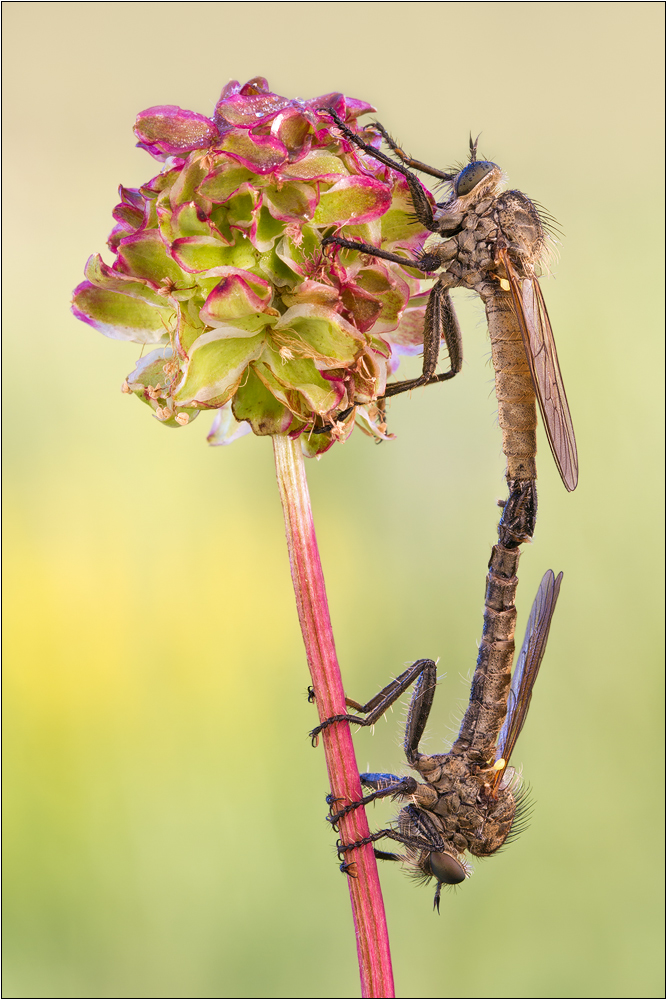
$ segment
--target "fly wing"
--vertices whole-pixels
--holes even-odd
[[[529,618],[523,643],[512,678],[508,702],[507,714],[500,733],[496,753],[496,761],[502,759],[507,765],[525,721],[531,701],[532,692],[546,647],[551,623],[557,600],[563,575],[561,571],[555,579],[552,571],[548,570],[542,579]],[[496,781],[496,787],[504,771],[504,766],[499,771]]]
[[[573,426],[558,360],[554,338],[546,307],[539,283],[536,277],[520,279],[513,267],[506,250],[501,250],[500,254],[503,260],[510,285],[513,307],[518,320],[535,390],[550,446],[566,490],[572,491],[576,488],[578,480],[578,458]]]

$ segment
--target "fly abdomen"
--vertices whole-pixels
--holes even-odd
[[[513,307],[510,293],[494,289],[491,294],[484,295],[487,318],[491,343],[499,421],[503,437],[503,451],[507,460],[506,479],[536,480],[536,396],[519,325]]]
[[[491,757],[506,712],[507,698],[514,652],[514,636],[516,621],[515,597],[518,582],[516,574],[520,552],[518,548],[506,548],[500,544],[493,547],[486,584],[484,625],[475,672],[472,679],[470,701],[462,722],[459,734],[452,748],[452,753],[471,753],[475,758],[485,761]]]

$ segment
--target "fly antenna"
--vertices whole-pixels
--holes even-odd
[[[478,141],[480,137],[481,133],[480,132],[474,141],[473,141],[471,133],[469,138],[470,154],[470,163],[477,161],[477,149]]]

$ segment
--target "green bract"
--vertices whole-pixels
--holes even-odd
[[[214,444],[228,443],[243,433],[301,435],[305,453],[317,454],[349,435],[356,420],[367,432],[383,437],[383,421],[376,405],[400,353],[415,353],[421,346],[424,307],[418,278],[396,264],[362,257],[354,252],[323,254],[321,238],[336,232],[390,250],[418,251],[427,234],[415,221],[404,177],[375,162],[340,134],[326,109],[331,108],[368,142],[379,143],[377,134],[360,130],[355,119],[372,107],[336,93],[308,101],[286,99],[272,93],[259,77],[242,87],[236,81],[225,88],[212,119],[172,106],[152,107],[138,116],[135,131],[142,147],[165,164],[160,174],[138,189],[120,187],[121,202],[114,210],[116,225],[107,242],[116,259],[110,267],[96,254],[87,263],[84,282],[74,291],[74,313],[107,336],[149,346],[123,387],[150,405],[159,421],[181,427],[203,410],[217,411],[209,439]]]

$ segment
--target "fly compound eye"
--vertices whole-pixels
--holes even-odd
[[[450,885],[457,884],[465,880],[466,876],[465,868],[452,856],[443,852],[432,852],[429,856],[429,866],[432,874],[439,882]]]
[[[470,194],[477,185],[493,171],[498,169],[496,165],[489,161],[474,161],[466,166],[457,176],[454,182],[454,193],[456,197],[460,197]]]

